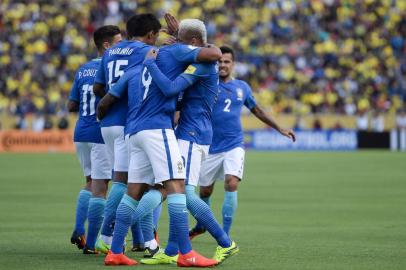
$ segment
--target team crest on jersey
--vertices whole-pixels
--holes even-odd
[[[183,171],[183,163],[180,161],[178,161],[177,166],[178,169],[178,173],[182,173]]]
[[[184,73],[187,74],[194,74],[196,70],[196,67],[192,66],[194,65],[189,65],[187,69],[186,69]]]
[[[243,100],[243,90],[241,88],[237,88],[236,90],[237,94],[237,100]]]

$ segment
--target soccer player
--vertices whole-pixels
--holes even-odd
[[[94,95],[92,90],[96,73],[101,61],[101,56],[105,50],[121,40],[120,29],[116,26],[108,25],[99,28],[94,33],[93,38],[98,51],[98,58],[93,59],[80,67],[76,74],[69,98],[68,106],[69,112],[79,112],[79,116],[75,127],[74,138],[77,154],[79,160],[86,179],[86,186],[79,193],[76,210],[76,221],[75,228],[71,237],[71,243],[77,245],[79,249],[84,249],[86,244],[85,235],[85,222],[87,218],[89,222],[89,229],[93,226],[95,219],[93,208],[88,213],[89,205],[96,204],[105,197],[105,193],[98,189],[99,186],[105,187],[111,177],[111,169],[109,165],[107,150],[102,137],[99,124],[96,119],[96,108],[99,98]]]
[[[96,249],[107,254],[111,244],[113,231],[112,224],[115,218],[118,205],[127,189],[128,154],[127,145],[125,141],[125,127],[127,120],[128,102],[127,95],[123,95],[118,99],[111,106],[107,112],[105,109],[103,114],[98,114],[102,128],[101,127],[103,137],[114,157],[114,182],[107,201],[101,235],[96,244]],[[143,63],[145,56],[149,50],[151,45],[155,43],[157,35],[161,27],[159,21],[151,14],[139,14],[131,17],[127,22],[126,27],[129,40],[120,42],[115,46],[106,51],[102,59],[101,67],[97,74],[95,82],[95,92],[104,96],[105,92],[110,90],[124,73],[132,69],[140,69]],[[145,221],[141,224],[145,243],[144,244],[148,251],[153,253],[158,251],[158,243],[154,240],[153,227],[147,224],[152,224],[152,211],[148,215],[144,217]],[[103,101],[99,104],[103,107]]]
[[[173,128],[173,121],[178,95],[167,95],[155,84],[147,69],[140,70],[141,78],[128,81],[129,109],[127,128],[129,135],[129,147],[130,161],[129,166],[128,189],[118,207],[111,250],[105,260],[105,265],[133,265],[137,262],[128,258],[122,253],[122,245],[130,225],[136,217],[141,215],[152,201],[145,203],[147,197],[142,195],[148,187],[162,182],[167,192],[168,209],[170,220],[170,230],[169,241],[176,247],[175,254],[170,255],[176,255],[179,247],[179,256],[175,260],[179,266],[185,266],[206,267],[216,265],[217,261],[205,258],[192,250],[188,234],[188,213],[186,207],[186,199],[184,188],[185,171]],[[158,67],[166,72],[172,80],[184,71],[188,64],[198,61],[214,61],[220,57],[221,53],[218,48],[199,48],[179,43],[161,48],[157,60]],[[141,79],[141,90],[138,84]]]
[[[252,94],[252,90],[246,82],[233,78],[232,73],[234,65],[234,53],[231,48],[224,46],[220,48],[222,52],[222,56],[219,62],[220,90],[217,102],[214,108],[212,120],[213,130],[213,140],[209,150],[209,154],[207,158],[203,163],[200,174],[199,184],[200,188],[200,197],[210,206],[210,197],[213,191],[215,180],[225,178],[224,182],[225,194],[222,208],[223,226],[224,231],[229,235],[232,223],[237,207],[237,191],[239,183],[242,179],[243,173],[245,151],[243,147],[243,133],[240,120],[241,109],[245,105],[257,118],[294,142],[295,140],[295,135],[293,131],[283,129],[257,105],[255,100]],[[189,233],[191,238],[204,233],[206,229],[204,225],[199,222]]]
[[[169,80],[159,69],[155,63],[154,58],[150,58],[145,62],[153,80],[160,87],[162,91],[168,95],[176,95],[183,91],[182,103],[181,107],[179,123],[176,130],[180,150],[186,171],[186,195],[187,207],[193,216],[206,227],[219,244],[214,257],[219,263],[223,261],[228,257],[238,252],[238,247],[223,230],[215,219],[210,207],[201,200],[195,193],[195,188],[198,183],[201,164],[208,154],[209,149],[212,139],[212,129],[211,118],[212,110],[218,94],[218,83],[219,79],[218,72],[217,63],[202,63],[189,65],[185,72],[173,81]],[[189,19],[181,21],[179,32],[179,38],[182,42],[195,46],[201,47],[205,45],[207,40],[205,24],[201,21],[196,19]],[[169,255],[165,254],[158,254],[151,259],[141,261],[144,263],[151,264],[166,263],[171,260]],[[169,247],[169,249],[177,247]]]

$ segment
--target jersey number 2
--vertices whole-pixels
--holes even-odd
[[[226,99],[225,102],[226,105],[225,106],[223,110],[225,112],[230,112],[231,99],[230,101],[230,99]]]

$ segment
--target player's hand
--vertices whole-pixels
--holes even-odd
[[[170,45],[176,43],[177,40],[176,37],[172,36],[170,36],[164,40],[163,39],[163,43],[161,44],[166,45]]]
[[[294,132],[292,131],[294,130],[288,130],[282,129],[278,132],[284,136],[289,138],[294,142],[296,141],[296,137]]]
[[[177,37],[177,33],[179,28],[179,23],[175,17],[169,13],[166,13],[164,16],[165,20],[167,24],[168,30],[168,34],[172,35],[176,35]]]
[[[157,49],[153,48],[147,53],[145,60],[152,59],[156,59],[158,51]]]

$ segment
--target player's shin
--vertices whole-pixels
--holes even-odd
[[[170,230],[173,230],[175,232],[177,239],[179,250],[181,254],[185,254],[189,253],[192,249],[190,241],[188,235],[189,224],[188,223],[188,212],[186,206],[186,198],[185,194],[177,193],[172,193],[167,196],[168,206],[168,210],[170,222]]]
[[[112,186],[110,191],[106,202],[106,206],[104,212],[104,218],[101,233],[102,236],[112,236],[113,231],[113,227],[112,225],[115,219],[116,215],[116,211],[119,204],[121,200],[127,189],[127,188],[126,184],[118,182],[113,182]]]
[[[122,199],[117,209],[116,220],[114,229],[112,245],[111,250],[114,254],[118,254],[123,253],[123,249],[125,238],[130,227],[132,222],[132,216],[136,208],[137,208],[138,202],[131,197],[125,194]]]
[[[144,239],[140,224],[140,222],[136,222],[131,225],[132,238],[132,242],[133,246],[131,250],[135,252],[144,251]]]
[[[237,191],[226,191],[224,197],[223,205],[222,208],[223,224],[223,228],[225,232],[229,235],[234,215],[236,211],[238,203],[237,202]]]
[[[195,187],[190,185],[186,185],[187,207],[191,213],[209,232],[216,240],[221,247],[228,247],[231,245],[231,241],[227,234],[221,228],[214,216],[209,206],[205,203],[196,195],[195,191]]]
[[[88,214],[88,211],[89,201],[91,197],[91,192],[87,190],[83,189],[79,193],[77,201],[76,213],[75,228],[76,233],[80,235],[84,235],[85,233],[85,222],[87,218]]]
[[[88,232],[86,244],[86,247],[91,250],[94,250],[95,246],[95,243],[103,221],[103,214],[105,206],[106,200],[105,198],[98,197],[94,197],[92,196],[89,201],[88,218]]]

